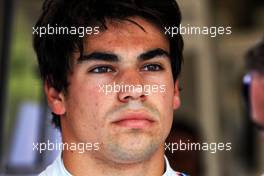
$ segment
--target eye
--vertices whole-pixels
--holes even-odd
[[[94,68],[89,71],[89,72],[94,73],[104,73],[113,72],[114,70],[112,67],[108,66],[98,66]]]
[[[163,67],[161,65],[157,64],[148,64],[144,66],[142,70],[145,71],[159,71],[163,70]]]

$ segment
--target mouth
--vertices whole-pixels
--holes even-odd
[[[144,113],[131,113],[123,115],[114,121],[113,124],[118,126],[121,127],[128,128],[141,129],[150,127],[155,121],[152,117]]]

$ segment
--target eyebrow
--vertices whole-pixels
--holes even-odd
[[[156,49],[151,50],[141,54],[140,55],[138,58],[138,59],[143,61],[151,59],[156,57],[163,56],[170,57],[170,54],[166,51],[165,50],[160,48],[156,48]]]
[[[103,52],[93,52],[93,53],[86,55],[85,54],[81,57],[78,59],[78,63],[82,63],[84,61],[98,60],[99,61],[116,62],[120,61],[118,55],[114,54],[115,53]],[[150,50],[143,53],[138,56],[137,58],[139,61],[143,61],[152,59],[156,57],[163,56],[170,57],[170,54],[166,51],[165,50],[160,48],[155,48],[157,49]]]
[[[119,61],[118,56],[112,53],[102,52],[94,52],[88,55],[84,55],[78,59],[78,63],[80,63],[84,61],[94,60],[105,61],[111,62],[115,62]]]

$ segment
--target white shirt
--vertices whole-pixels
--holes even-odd
[[[55,161],[44,170],[39,176],[72,176],[66,169],[63,163],[63,161],[61,155],[62,154],[60,154]],[[179,173],[174,171],[171,167],[166,156],[164,156],[166,164],[166,170],[164,174],[161,176],[175,176],[179,175],[185,176],[185,174]]]

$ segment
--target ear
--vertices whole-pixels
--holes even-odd
[[[58,115],[62,115],[66,112],[65,105],[65,97],[63,93],[61,92],[59,92],[53,87],[48,84],[46,80],[44,86],[46,97],[47,95],[47,99],[50,109],[51,107],[52,112]]]
[[[179,88],[178,84],[178,81],[179,80],[175,81],[174,91],[173,102],[173,109],[175,110],[179,108],[180,104]]]

